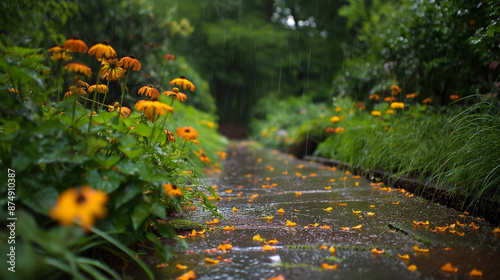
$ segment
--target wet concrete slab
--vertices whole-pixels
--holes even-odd
[[[474,269],[482,271],[483,275],[480,279],[500,279],[500,235],[494,233],[495,226],[481,219],[420,198],[415,195],[399,190],[395,190],[348,173],[311,162],[299,160],[280,152],[244,145],[233,146],[224,164],[226,170],[217,177],[205,179],[208,186],[214,186],[221,199],[215,202],[219,212],[234,226],[234,230],[223,230],[229,224],[222,219],[203,234],[184,239],[188,246],[187,252],[180,253],[171,265],[158,271],[157,279],[176,278],[186,272],[175,268],[175,264],[182,264],[195,271],[198,279],[268,279],[281,275],[287,279],[470,279],[469,273]],[[188,210],[182,216],[191,221],[202,223],[217,218],[207,211]],[[263,250],[264,242],[252,240],[256,234],[266,241],[274,239],[278,241],[271,250]],[[445,272],[440,268],[449,262],[458,272]],[[220,244],[232,244],[232,249],[226,251],[216,250]],[[207,264],[204,258],[221,259],[218,264]],[[337,265],[337,269],[327,270],[320,268],[324,264]],[[417,252],[413,246],[430,251],[426,252]],[[411,265],[417,266],[415,272],[407,269]],[[408,255],[408,260],[401,259],[398,255]],[[296,226],[287,226],[287,221],[294,222]],[[373,249],[384,252],[380,254],[372,253]],[[329,252],[333,246],[335,253]],[[264,218],[273,216],[269,221]]]

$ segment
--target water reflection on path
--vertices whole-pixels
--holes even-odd
[[[281,275],[288,279],[470,279],[469,273],[474,269],[482,271],[483,275],[480,279],[500,279],[500,235],[493,234],[494,226],[475,217],[433,203],[383,185],[376,185],[363,178],[352,176],[348,172],[301,160],[267,149],[259,149],[240,144],[229,151],[223,175],[205,180],[210,185],[215,187],[222,200],[217,202],[220,211],[234,226],[234,231],[222,230],[228,224],[223,220],[204,236],[186,237],[189,252],[180,254],[170,267],[158,271],[157,279],[176,278],[187,271],[175,268],[176,264],[186,265],[189,270],[194,270],[198,279],[268,279]],[[215,219],[209,212],[202,212],[198,209],[184,214],[187,219],[201,223]],[[264,242],[252,240],[256,234],[266,241],[276,239],[279,243],[271,244],[275,250],[263,251]],[[221,244],[233,245],[232,250],[211,252]],[[440,268],[447,263],[458,269],[458,272],[445,272]],[[324,270],[320,267],[324,263],[330,265],[339,264],[336,270]],[[204,258],[221,259],[218,264],[207,264]],[[416,252],[414,246],[429,250],[429,252]],[[371,249],[384,250],[382,254],[374,254]],[[287,220],[293,222],[297,226],[286,226]],[[413,272],[407,268],[414,264],[417,269]],[[398,255],[408,255],[409,260],[401,259]],[[335,248],[333,255],[329,250],[330,246]],[[269,221],[263,217],[272,217]],[[281,208],[285,213],[279,214]]]

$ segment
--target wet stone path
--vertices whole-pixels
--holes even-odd
[[[226,217],[234,229],[222,218],[218,224],[208,225],[204,235],[186,236],[188,251],[179,254],[172,264],[158,271],[157,279],[175,279],[190,270],[194,271],[197,279],[269,279],[280,276],[286,279],[500,279],[500,234],[494,232],[495,227],[479,218],[428,201],[403,191],[389,188],[352,175],[345,171],[306,161],[302,161],[276,151],[241,144],[231,147],[224,162],[225,170],[219,177],[206,179],[207,184],[214,187],[221,199],[216,202],[220,213]],[[216,218],[206,211],[198,209],[184,213],[185,218],[205,225]],[[482,271],[482,276],[470,276],[472,270]],[[188,267],[184,270],[177,268],[177,264]]]

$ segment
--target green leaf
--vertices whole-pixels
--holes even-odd
[[[136,206],[132,215],[131,218],[134,230],[137,230],[146,217],[149,216],[150,213],[148,205],[144,202],[142,203],[141,203]]]
[[[108,156],[101,154],[97,154],[92,158],[102,166],[100,167],[107,168],[108,168],[114,165],[119,162],[122,158],[121,156],[116,155],[112,155]]]
[[[161,219],[165,219],[166,217],[166,213],[165,206],[159,203],[155,203],[151,206],[150,211],[151,213],[155,215],[159,218]]]
[[[154,280],[154,276],[150,269],[146,266],[146,264],[139,259],[135,257],[135,253],[123,244],[106,233],[94,227],[93,226],[90,230],[104,239],[108,241],[117,247],[138,263],[141,268],[145,271],[151,280]]]
[[[85,258],[79,257],[81,258],[77,258],[77,262],[83,269],[82,264],[97,267],[106,272],[110,275],[115,279],[120,280],[121,278],[117,273],[108,266],[105,264],[96,260]],[[100,279],[109,279],[98,272],[97,273],[96,275],[100,275],[102,278],[98,278]],[[90,273],[88,274],[95,275],[94,274],[91,273],[92,269],[88,270],[88,268],[84,270]],[[94,279],[97,279],[96,277],[94,276]]]
[[[141,124],[143,123],[135,125],[133,132],[137,135],[141,136],[146,137],[150,136],[152,132],[152,128],[146,124]]]

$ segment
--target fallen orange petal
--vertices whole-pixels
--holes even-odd
[[[482,271],[474,269],[469,273],[469,276],[473,276],[482,277],[483,275]]]
[[[348,231],[351,229],[348,227],[341,227],[342,230]]]
[[[338,266],[338,264],[330,265],[326,264],[328,263],[323,263],[321,266],[322,269],[327,270],[336,270]]]
[[[336,249],[334,247],[330,247],[329,250],[332,255],[335,253]]]
[[[398,202],[392,202],[393,205],[398,205],[400,203]]]
[[[338,203],[338,205],[342,206],[346,206],[349,204],[345,203]]]
[[[282,209],[284,208],[280,208],[278,211],[279,214],[283,214],[286,212]]]
[[[327,211],[328,211],[328,212],[333,210],[333,208],[331,207],[330,207],[323,209],[322,207],[322,210]]]
[[[302,192],[295,192],[296,197],[297,196],[302,195]]]
[[[208,258],[205,259],[206,263],[211,264],[215,264],[219,263],[219,260],[215,260]]]
[[[196,279],[195,271],[191,270],[186,273],[174,279],[177,280],[187,280]]]
[[[265,245],[261,248],[265,251],[271,250],[275,250],[277,248],[269,245]]]
[[[500,233],[500,228],[496,228],[492,231],[495,233]]]
[[[157,265],[157,269],[162,269],[168,266],[168,264],[166,263],[162,263]]]
[[[382,254],[386,251],[383,250],[380,250],[380,251],[375,248],[370,251],[374,254]]]
[[[239,209],[238,209],[235,207],[233,207],[233,211],[236,212],[241,210]]]
[[[351,211],[355,214],[359,214],[362,212],[360,211],[353,210]]]
[[[323,245],[322,245],[318,248],[320,249],[324,249],[324,250],[328,249],[328,247]]]
[[[263,219],[268,220],[272,220],[273,218],[273,216],[265,216],[267,217],[263,217]]]
[[[417,266],[415,265],[412,265],[408,266],[408,268],[409,271],[413,271],[417,270]]]
[[[254,241],[263,241],[263,240],[260,235],[255,235],[253,238]]]
[[[183,239],[187,238],[185,237],[187,236],[178,235],[178,238]]]
[[[272,239],[274,240],[270,240],[266,242],[267,241],[263,241],[267,244],[273,244],[278,243],[277,239]]]
[[[234,230],[234,226],[228,227],[230,226],[227,226],[222,229],[224,230],[232,230],[230,231]]]
[[[319,228],[323,229],[329,229],[332,227],[325,225],[324,225]]]
[[[370,205],[371,208],[375,208],[375,205]]]
[[[292,222],[288,220],[287,219],[286,226],[293,227],[291,226],[296,226],[296,223],[294,222]]]
[[[324,188],[325,190],[329,190],[333,187],[329,186]]]
[[[184,270],[187,269],[187,266],[179,264],[176,264],[176,268],[180,270]]]
[[[447,272],[451,272],[456,273],[458,270],[458,268],[452,266],[451,263],[446,263],[445,265],[441,267],[441,270]]]
[[[376,214],[372,212],[371,212],[369,212],[365,213],[369,216],[372,216]]]
[[[196,230],[193,230],[192,233],[188,234],[190,237],[195,237],[196,235]]]
[[[397,254],[399,258],[405,260],[409,260],[409,255],[407,254],[403,255]]]
[[[361,229],[362,227],[361,223],[360,225],[353,227],[351,228],[354,229]]]
[[[285,280],[285,279],[281,274],[275,277],[267,279],[269,280]]]
[[[476,226],[474,222],[471,222],[470,226],[475,230],[479,229],[479,226]]]
[[[429,249],[421,249],[416,245],[413,247],[415,252],[425,252],[423,253],[429,252]]]

